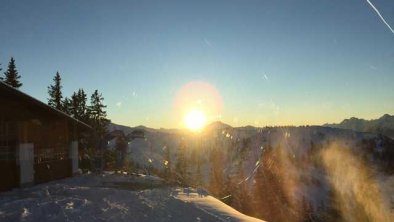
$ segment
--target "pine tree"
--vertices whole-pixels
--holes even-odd
[[[88,114],[87,99],[87,95],[83,89],[79,89],[77,94],[79,103],[78,111],[80,118],[81,121],[83,121],[87,122],[88,118]]]
[[[69,115],[72,115],[72,100],[67,97],[65,97],[65,98],[62,102],[62,106],[61,110],[65,113]]]
[[[104,141],[104,137],[107,132],[107,127],[110,122],[110,120],[106,118],[107,114],[105,110],[106,107],[103,102],[104,100],[102,94],[97,91],[96,89],[90,98],[90,105],[85,108],[81,108],[77,114],[77,115],[82,116],[81,120],[90,125],[93,129],[88,139],[89,143],[88,146],[91,152],[95,152],[96,158],[101,158],[102,152]],[[117,144],[122,147],[124,146],[126,147],[119,150],[121,154],[120,165],[126,168],[126,162],[131,163],[126,158],[127,141],[124,135],[121,142],[119,138],[117,140]],[[86,95],[83,90],[79,90],[76,95],[78,102],[81,101],[83,102],[78,104],[82,107],[86,106]]]
[[[106,118],[107,114],[105,110],[107,106],[103,104],[104,99],[101,93],[98,92],[98,90],[95,90],[93,94],[91,95],[90,106],[87,107],[87,111],[89,116],[89,122],[95,130],[99,137],[104,136],[104,133],[105,135],[107,128],[108,123],[109,125],[109,120]]]
[[[87,102],[87,98],[86,94],[83,89],[79,89],[78,91],[73,93],[70,103],[67,100],[63,105],[66,112],[70,112],[70,115],[76,119],[85,123],[89,123],[89,117],[86,102]],[[92,140],[96,139],[89,133],[88,134],[84,133],[85,134],[79,134],[78,138],[80,150],[85,153],[92,157],[94,154],[94,152],[91,140]],[[97,165],[95,164],[89,164],[90,170],[94,170],[92,166],[97,167]],[[69,108],[64,107],[69,105]]]
[[[79,89],[78,92],[74,92],[71,98],[71,113],[73,117],[79,120],[84,122],[88,122],[89,118],[88,117],[88,111],[86,103],[87,102],[87,98],[86,94],[83,89]]]
[[[56,72],[56,73],[53,79],[54,82],[53,85],[48,86],[48,92],[49,96],[48,101],[48,105],[49,105],[59,110],[62,110],[62,95],[61,88],[62,90],[61,82],[61,78],[59,72]]]
[[[127,150],[127,141],[125,137],[123,136],[120,136],[116,137],[116,142],[115,147],[118,152],[117,165],[118,169],[119,169],[123,168],[125,163]]]
[[[70,108],[71,114],[74,118],[79,119],[79,112],[78,114],[79,106],[79,102],[80,104],[77,92],[74,92],[71,97],[71,106]]]
[[[11,59],[9,63],[7,71],[4,73],[5,77],[5,79],[3,79],[5,83],[15,88],[19,88],[23,85],[19,80],[21,77],[16,69],[15,61],[13,57],[11,57]]]

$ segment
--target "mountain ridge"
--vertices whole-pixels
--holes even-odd
[[[373,119],[369,120],[364,119],[355,117],[351,117],[343,120],[339,123],[327,123],[320,126],[327,127],[345,129],[351,130],[359,132],[365,132],[377,134],[382,134],[391,138],[394,138],[394,115],[386,114],[377,119]],[[148,127],[143,125],[133,126],[127,126],[119,124],[114,123],[110,123],[108,129],[110,132],[114,130],[122,130],[127,134],[131,132],[136,129],[142,129],[146,131],[153,132],[176,132],[184,129],[170,128],[161,128],[157,129]],[[257,129],[262,127],[251,126],[251,125],[235,127],[223,122],[219,121],[215,121],[206,125],[203,129],[209,131],[213,130],[236,129]]]
[[[378,134],[382,134],[392,138],[394,138],[394,115],[384,114],[384,115],[377,119],[366,120],[364,119],[353,117],[344,120],[337,124],[333,123],[334,124],[325,124],[322,126],[325,126],[335,128],[348,129],[360,132],[366,132]]]

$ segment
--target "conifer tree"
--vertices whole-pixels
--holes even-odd
[[[8,66],[7,71],[4,73],[5,77],[3,80],[5,83],[15,88],[19,88],[23,85],[19,80],[21,77],[16,69],[15,60],[12,56]]]
[[[125,163],[127,151],[127,141],[125,137],[121,135],[116,137],[116,143],[115,147],[119,154],[117,160],[117,165],[118,169],[119,169],[123,168]]]
[[[105,110],[107,106],[103,104],[104,99],[101,93],[98,92],[98,90],[95,90],[93,94],[91,95],[90,106],[87,107],[87,111],[89,116],[89,122],[95,130],[99,137],[103,136],[105,134],[107,129],[107,125],[109,124],[109,120],[106,118],[107,114]]]
[[[89,135],[89,147],[92,152],[96,152],[96,157],[101,156],[103,151],[102,152],[104,141],[104,137],[107,132],[107,127],[110,122],[110,120],[106,118],[107,116],[105,109],[107,106],[103,104],[104,100],[102,94],[95,90],[93,94],[91,95],[90,100],[90,105],[86,107],[85,117],[82,118],[84,122],[88,124],[93,128],[93,132]],[[125,148],[120,149],[121,153],[120,165],[124,166],[130,160],[126,160],[127,139],[123,136],[122,140],[117,140],[121,146],[125,146]],[[83,101],[86,96],[83,91],[79,91],[77,96]],[[80,104],[83,106],[85,104]]]
[[[79,120],[84,122],[88,122],[89,118],[88,117],[88,112],[86,102],[87,102],[87,98],[86,94],[83,89],[79,89],[78,92],[74,92],[71,98],[71,113],[73,117]]]
[[[77,92],[74,92],[71,97],[71,110],[70,108],[71,114],[74,118],[79,119],[79,112],[78,114],[79,106],[79,102],[80,104]]]
[[[61,88],[62,90],[61,82],[61,78],[59,72],[56,72],[56,73],[53,79],[54,82],[53,85],[48,86],[48,92],[49,96],[48,101],[48,105],[49,105],[59,110],[62,110],[62,95]]]
[[[77,96],[78,96],[79,105],[78,109],[79,108],[78,112],[80,116],[80,120],[83,121],[88,122],[88,114],[87,99],[87,95],[83,89],[79,89],[78,92]]]
[[[72,100],[67,97],[65,97],[65,98],[62,102],[62,108],[61,110],[65,113],[69,115],[72,115],[73,111],[72,113]]]

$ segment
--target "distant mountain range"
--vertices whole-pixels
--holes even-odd
[[[386,114],[381,117],[377,119],[368,120],[352,117],[350,119],[346,119],[339,123],[325,124],[322,126],[343,129],[347,129],[359,132],[367,132],[377,134],[382,134],[391,138],[394,139],[394,115]],[[109,132],[116,130],[120,130],[127,134],[131,133],[134,129],[142,129],[145,131],[153,132],[157,131],[171,133],[175,133],[181,131],[180,129],[163,129],[165,128],[158,129],[150,128],[145,126],[139,125],[141,126],[130,127],[111,123],[108,128]],[[218,121],[209,124],[205,127],[205,131],[220,130],[235,128],[233,129],[255,130],[259,127],[250,126],[238,127],[233,127],[225,123]]]
[[[393,115],[386,114],[381,117],[377,119],[368,120],[351,117],[353,118],[343,120],[341,123],[337,124],[326,124],[323,126],[331,127],[335,128],[348,129],[360,132],[367,132],[379,134],[379,133],[385,135],[389,137],[394,138],[394,115]]]
[[[126,134],[128,134],[137,129],[141,129],[145,131],[155,131],[155,129],[146,127],[146,126],[141,125],[133,127],[126,126],[118,124],[112,123],[110,123],[108,127],[108,131],[111,132],[116,130],[120,130],[124,132]]]
[[[126,134],[128,134],[135,130],[140,129],[138,130],[143,130],[146,132],[153,132],[172,133],[177,133],[183,130],[181,129],[171,129],[163,128],[157,129],[151,128],[141,125],[133,127],[126,126],[118,124],[112,123],[110,123],[108,127],[108,131],[111,132],[118,130],[122,131]],[[233,127],[229,125],[219,121],[215,121],[205,126],[204,131],[221,130],[233,128]],[[256,127],[248,126],[247,127],[249,128],[256,129]],[[238,128],[245,128],[243,127],[235,127]]]

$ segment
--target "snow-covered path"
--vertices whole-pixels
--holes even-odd
[[[183,188],[158,186],[164,182],[159,178],[144,176],[137,177],[117,175],[84,175],[23,189],[18,189],[0,194],[0,221],[261,221],[242,214],[209,195],[198,195],[194,189],[188,189],[185,193]],[[143,186],[158,187],[151,189],[142,189]]]

